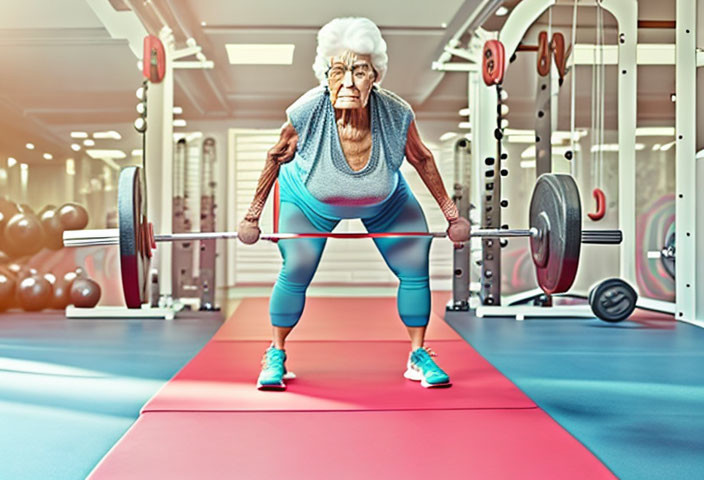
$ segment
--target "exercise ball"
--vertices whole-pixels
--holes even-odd
[[[19,256],[27,256],[35,254],[43,247],[44,241],[44,232],[41,223],[37,217],[31,214],[24,213],[14,214],[7,223],[4,230],[5,241],[8,248],[8,254]]]
[[[83,206],[73,203],[68,203],[58,208],[58,216],[65,230],[77,230],[84,229],[88,224],[88,214],[86,210]]]
[[[53,293],[51,301],[50,300],[49,308],[62,310],[66,308],[71,302],[70,298],[71,282],[67,282],[64,278],[58,278],[53,286]]]
[[[44,277],[37,275],[32,275],[21,280],[17,289],[17,293],[16,297],[20,307],[26,311],[40,311],[47,307],[52,297],[52,288],[50,283]]]
[[[59,217],[54,209],[50,209],[43,212],[39,217],[44,231],[45,239],[45,245],[52,250],[57,250],[63,247],[63,239],[62,239],[64,227]]]
[[[79,308],[91,308],[98,304],[101,294],[101,290],[98,283],[88,278],[77,278],[73,283],[70,290],[70,300],[73,305]]]

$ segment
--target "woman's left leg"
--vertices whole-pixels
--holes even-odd
[[[388,265],[400,281],[397,298],[399,315],[406,326],[410,337],[412,346],[405,377],[414,380],[420,380],[424,387],[449,386],[449,376],[436,365],[428,351],[423,348],[426,329],[429,320],[431,305],[431,297],[429,283],[429,252],[432,239],[428,237],[397,237],[374,239],[376,245]],[[428,232],[427,222],[419,204],[405,184],[400,187],[406,190],[394,201],[390,201],[388,208],[375,217],[362,221],[369,232]]]

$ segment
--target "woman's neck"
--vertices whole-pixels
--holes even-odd
[[[359,109],[335,109],[336,124],[341,138],[347,140],[360,140],[368,134],[370,129],[370,121],[369,110],[368,107]]]

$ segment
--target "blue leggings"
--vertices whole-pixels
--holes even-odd
[[[431,239],[426,237],[377,238],[373,240],[387,264],[400,281],[397,298],[399,315],[406,326],[417,327],[427,326],[430,312],[429,255]],[[270,299],[271,324],[278,327],[292,327],[296,325],[304,309],[306,291],[316,270],[326,243],[326,239],[290,239],[278,241],[278,246],[283,258],[283,265]],[[361,219],[368,232],[379,232],[428,231],[426,220],[419,204],[405,184],[386,201],[383,209],[374,216]],[[303,202],[292,201],[282,197],[279,216],[279,231],[296,233],[331,232],[341,219],[321,216]]]

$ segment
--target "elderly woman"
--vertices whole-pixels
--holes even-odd
[[[321,84],[303,95],[289,107],[279,142],[270,150],[251,207],[238,229],[239,240],[248,244],[256,242],[260,234],[258,223],[265,201],[277,176],[280,187],[279,231],[292,233],[331,232],[341,219],[360,218],[369,232],[427,232],[427,223],[419,204],[399,171],[405,157],[415,168],[439,205],[449,223],[448,236],[455,242],[468,241],[469,223],[458,215],[458,211],[445,189],[431,153],[421,141],[410,106],[401,98],[379,86],[387,70],[386,44],[377,26],[367,18],[337,18],[319,30],[317,54],[313,68]],[[404,376],[427,387],[450,386],[449,376],[437,365],[423,344],[430,313],[429,262],[430,237],[393,237],[374,239],[376,246],[400,282],[397,301],[399,314],[409,333],[411,349]],[[270,316],[273,327],[273,343],[266,351],[258,384],[259,389],[285,389],[285,340],[302,315],[307,289],[316,270],[326,243],[324,238],[279,240],[278,245],[283,258],[283,266],[270,298]]]

